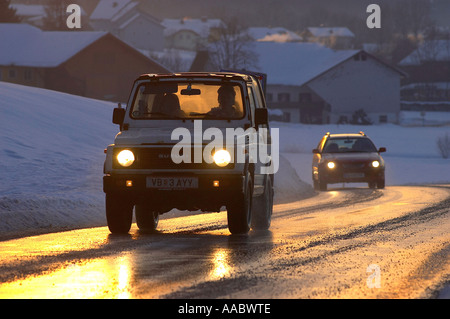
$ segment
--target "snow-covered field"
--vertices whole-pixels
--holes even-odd
[[[102,191],[102,173],[104,157],[103,149],[114,140],[118,127],[111,123],[113,103],[99,101],[52,91],[0,82],[0,182],[0,234],[52,227],[56,229],[105,225],[104,208],[104,195]],[[377,147],[385,146],[388,151],[383,156],[387,164],[386,179],[387,186],[392,185],[442,183],[450,183],[450,159],[440,158],[435,139],[450,132],[450,126],[432,127],[387,125],[373,126],[304,125],[273,122],[271,128],[279,128],[281,157],[280,169],[276,176],[276,201],[282,201],[296,199],[311,195],[311,152],[325,132],[358,132],[362,130],[373,139]],[[441,119],[448,121],[450,114],[442,114]]]

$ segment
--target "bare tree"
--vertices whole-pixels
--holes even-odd
[[[46,16],[44,19],[44,29],[49,30],[67,30],[66,19],[67,21],[67,12],[66,14],[67,7],[71,2],[67,0],[49,0],[45,7]]]
[[[258,57],[252,50],[252,39],[245,28],[240,25],[237,19],[231,19],[227,24],[217,29],[215,36],[209,48],[209,52],[212,66],[216,69],[243,69],[256,68]]]
[[[0,23],[2,23],[6,22],[11,23],[20,22],[20,18],[16,15],[16,9],[11,8],[10,5],[10,0],[0,0]]]

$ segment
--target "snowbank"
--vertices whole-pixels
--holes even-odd
[[[103,149],[112,142],[118,128],[111,123],[113,103],[99,101],[52,91],[0,82],[0,119],[1,123],[0,138],[1,170],[0,197],[0,234],[8,232],[51,227],[66,227],[71,228],[83,226],[105,225],[102,188]]]

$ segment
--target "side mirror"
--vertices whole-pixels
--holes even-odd
[[[255,110],[255,124],[257,128],[259,125],[268,124],[268,110],[264,108],[259,108]]]
[[[313,148],[312,153],[317,154],[319,154],[320,153],[318,149],[314,149]]]
[[[379,153],[386,152],[386,148],[384,147],[380,147],[378,151]]]
[[[124,108],[120,108],[120,107],[118,108],[114,108],[113,115],[113,117],[112,122],[115,124],[122,125],[124,120],[125,115],[125,111],[126,112]]]

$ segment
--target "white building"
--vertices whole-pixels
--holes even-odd
[[[349,49],[353,48],[353,44],[355,36],[348,28],[344,27],[308,27],[301,35],[309,42],[316,42],[327,46],[334,49]]]
[[[97,6],[92,13],[90,17],[90,24],[94,30],[103,31],[108,31],[123,41],[136,48],[149,51],[158,51],[163,49],[164,45],[164,27],[161,25],[160,20],[146,13],[139,8],[139,2],[130,0],[100,0]]]
[[[260,67],[257,71],[267,73],[267,101],[270,108],[283,110],[286,119],[291,122],[314,123],[335,123],[346,120],[350,122],[355,111],[363,109],[373,123],[397,122],[400,109],[400,80],[406,74],[398,69],[387,64],[362,50],[335,50],[313,43],[290,43],[256,42],[253,51],[258,52],[259,58],[258,63]]]
[[[294,32],[282,27],[250,27],[247,31],[249,35],[254,41],[269,42],[299,42],[304,39],[299,35]]]
[[[180,19],[163,19],[162,24],[165,28],[164,32],[165,42],[165,47],[169,49],[174,49],[196,51],[207,46],[209,39],[217,37],[217,30],[223,26],[223,22],[219,19],[211,19],[203,18],[199,19],[184,18]]]

